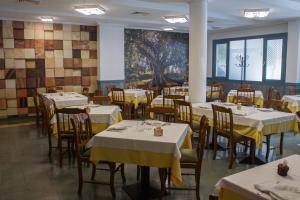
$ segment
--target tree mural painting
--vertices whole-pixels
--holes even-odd
[[[169,83],[175,83],[180,84],[187,80],[188,66],[188,34],[182,33],[176,33],[156,31],[143,30],[129,29],[125,29],[125,76],[127,84],[136,84],[147,83],[157,87]]]

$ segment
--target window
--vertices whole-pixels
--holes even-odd
[[[284,81],[285,65],[286,54],[287,36],[286,32],[281,34],[254,36],[243,38],[237,38],[217,40],[213,41],[213,77],[217,78],[240,81],[240,80],[261,82],[268,81]]]

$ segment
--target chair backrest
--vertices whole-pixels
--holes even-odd
[[[84,87],[82,90],[82,94],[86,96],[89,96],[89,88],[88,87]]]
[[[299,111],[297,112],[296,113],[296,114],[300,120],[300,111]],[[299,121],[298,123],[300,123]]]
[[[223,88],[224,84],[220,82],[211,82],[213,83],[209,83],[208,86],[210,86],[210,90],[207,96],[208,101],[221,100],[223,100],[223,96],[224,92]]]
[[[165,95],[171,95],[171,88],[166,86],[162,88],[162,94]]]
[[[280,91],[276,89],[273,87],[269,87],[268,90],[268,98],[266,99],[275,99],[279,100],[283,98],[282,97]]]
[[[36,110],[36,114],[38,114],[40,109],[39,105],[38,94],[36,90],[34,88],[33,91],[33,95],[34,105]]]
[[[85,109],[73,108],[57,108],[55,104],[56,103],[52,103],[54,104],[56,118],[57,126],[57,131],[58,135],[67,134],[73,134],[74,132],[73,127],[72,129],[71,119],[73,116],[74,115],[83,113],[87,113]],[[52,101],[54,102],[53,99]]]
[[[175,108],[174,101],[175,100],[181,100],[185,101],[185,96],[183,95],[163,95],[163,107],[168,107]]]
[[[296,88],[296,87],[289,86],[288,89],[288,94],[291,95],[295,95],[300,94],[300,88]]]
[[[106,105],[111,105],[111,100],[109,96],[95,96],[88,98],[91,100],[89,101],[93,101],[95,104]]]
[[[50,88],[47,88],[46,91],[48,93],[56,93],[56,91],[57,93],[56,88],[52,88],[54,87]]]
[[[175,110],[176,110],[175,121],[179,123],[185,123],[189,124],[192,129],[193,129],[192,117],[193,115],[192,110],[192,106],[190,102],[186,102],[181,100],[174,100]]]
[[[153,96],[154,94],[153,98],[154,98],[161,94],[161,88],[157,86],[149,86],[147,90],[153,92]]]
[[[39,102],[41,106],[41,111],[43,118],[43,122],[44,126],[48,132],[53,130],[51,128],[52,126],[52,120],[55,115],[55,105],[54,101],[48,99],[41,95],[39,95]]]
[[[59,86],[57,86],[56,89],[56,91],[63,92],[63,87]]]
[[[147,100],[147,105],[150,106],[154,98],[154,92],[152,91],[148,91],[150,90],[146,91],[145,93]]]
[[[233,116],[231,108],[227,108],[225,107],[219,106],[212,104],[213,114],[213,127],[216,132],[218,132],[229,135],[231,137],[233,137]]]
[[[148,110],[148,114],[149,114],[148,118],[150,119],[154,119],[162,121],[170,122],[172,118],[173,119],[175,119],[170,117],[167,115],[173,114],[177,113],[176,112],[174,108],[168,107],[150,107]]]
[[[235,103],[241,103],[243,105],[248,106],[255,105],[255,89],[245,88],[240,88],[242,89],[237,89],[237,94],[235,98]]]
[[[189,91],[189,89],[187,88],[176,88],[175,90],[175,94],[184,95],[188,95]]]
[[[92,131],[92,127],[90,118],[88,114],[84,111],[80,114],[72,115],[74,116],[70,119],[71,121],[73,131],[74,129],[75,138],[74,136],[75,150],[78,161],[81,161],[84,157],[84,155],[83,155],[86,151],[86,145],[88,142],[93,136]]]
[[[283,100],[271,99],[266,99],[268,100],[264,100],[264,107],[267,108],[273,108],[275,110],[283,112],[290,112],[290,110],[286,107],[288,106],[288,102],[284,102]]]
[[[206,134],[208,126],[208,119],[204,114],[201,118],[200,122],[199,137],[197,145],[197,155],[198,161],[201,167],[203,157],[205,146],[206,138]]]
[[[146,84],[137,84],[136,87],[137,89],[141,89],[146,90],[148,89],[148,85]]]
[[[118,88],[111,88],[111,93],[112,103],[124,103],[125,101],[125,94],[124,89]]]
[[[242,83],[244,84],[239,84],[237,87],[237,89],[255,89],[253,85],[249,84],[248,84]]]

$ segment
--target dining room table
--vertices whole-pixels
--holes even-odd
[[[270,200],[274,199],[299,200],[300,198],[300,155],[295,154],[263,165],[259,166],[225,177],[221,178],[218,182],[215,187],[215,194],[217,194],[219,200]],[[278,172],[278,167],[279,163],[282,166],[288,166],[289,169],[286,176],[282,176],[285,174]]]
[[[56,93],[42,93],[42,94],[45,98],[49,100],[53,100],[55,103],[57,108],[62,108],[70,106],[77,106],[84,105],[88,103],[88,97],[85,96],[81,94],[74,92],[58,92]]]
[[[140,89],[124,89],[125,101],[129,103],[133,103],[135,109],[137,109],[140,103],[145,103],[147,102],[146,91],[148,90]],[[108,94],[109,98],[110,96],[111,98],[112,94],[110,91]]]
[[[172,86],[174,87],[170,87],[170,94],[172,95],[176,95],[176,94],[188,96],[189,92],[188,93],[189,86]],[[206,89],[207,96],[209,96],[211,91],[212,88],[212,97],[215,97],[219,95],[219,90],[221,90],[217,87],[207,86]],[[179,93],[178,90],[181,90]]]
[[[264,99],[263,92],[260,90],[255,90],[255,100],[254,100],[256,105],[259,107],[263,107]],[[227,102],[233,103],[235,98],[237,97],[237,90],[233,89],[229,91],[227,95]],[[246,96],[246,94],[242,92],[240,92],[239,95],[244,96]]]
[[[139,183],[124,186],[125,192],[133,199],[147,199],[150,197],[159,197],[161,191],[151,185],[150,176],[150,167],[157,168],[171,168],[171,181],[176,186],[180,186],[182,182],[180,163],[181,153],[180,149],[185,148],[192,149],[192,143],[191,139],[192,131],[188,124],[168,123],[155,120],[148,120],[144,121],[134,120],[124,120],[115,124],[114,124],[107,129],[93,136],[86,146],[91,149],[90,160],[94,162],[103,161],[108,161],[118,163],[124,163],[138,165],[141,167],[141,182]],[[158,136],[154,135],[154,130],[156,127],[160,127],[164,130],[162,136]]]
[[[282,98],[283,101],[288,102],[288,108],[291,112],[295,113],[299,111],[300,111],[300,95],[284,95]]]

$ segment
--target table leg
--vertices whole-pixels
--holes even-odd
[[[131,199],[136,200],[146,200],[151,199],[160,198],[161,193],[160,189],[155,188],[151,187],[150,182],[150,167],[145,166],[141,166],[141,182],[139,183],[126,186],[123,187],[123,189],[128,195]]]
[[[255,141],[251,141],[250,156],[247,157],[241,160],[239,163],[245,164],[249,164],[262,165],[266,163],[259,158],[255,156],[256,149],[256,145]]]

